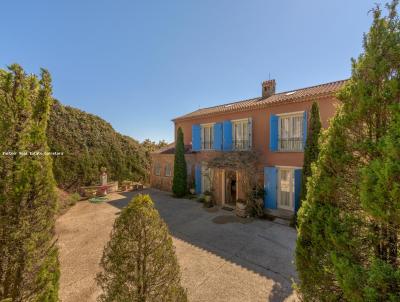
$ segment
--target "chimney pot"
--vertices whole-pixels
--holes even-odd
[[[267,98],[271,96],[276,93],[275,92],[276,84],[275,79],[270,80],[264,81],[262,83],[262,98]]]

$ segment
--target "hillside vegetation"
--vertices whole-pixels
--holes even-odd
[[[111,125],[99,117],[71,107],[63,105],[56,100],[53,105],[47,131],[49,148],[54,152],[63,152],[63,156],[53,156],[53,163],[54,175],[59,187],[68,190],[72,190],[82,185],[98,184],[100,170],[103,166],[107,168],[109,179],[120,181],[127,179],[137,181],[146,181],[150,162],[150,152],[158,146],[147,140],[142,144],[132,138],[120,134],[113,129]]]

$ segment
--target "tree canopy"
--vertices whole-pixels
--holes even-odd
[[[121,181],[125,180],[146,181],[150,164],[150,151],[157,145],[145,140],[144,145],[131,138],[120,134],[113,129],[111,125],[99,117],[71,107],[63,105],[56,100],[52,108],[47,132],[50,151],[63,152],[63,155],[54,157],[54,174],[58,185],[64,189],[74,189],[83,185],[91,185],[99,182],[100,167],[106,167],[111,180]]]
[[[364,51],[352,65],[352,76],[338,96],[342,103],[330,125],[329,129],[323,134],[320,154],[307,187],[307,196],[299,213],[299,225],[296,252],[296,263],[300,279],[298,287],[303,299],[309,301],[400,301],[400,258],[399,254],[400,224],[400,68],[400,24],[396,9],[399,1],[394,1],[388,6],[388,16],[383,16],[380,7],[373,9],[373,23],[368,34],[364,38]]]

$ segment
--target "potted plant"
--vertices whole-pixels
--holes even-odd
[[[242,199],[238,199],[236,202],[236,207],[240,209],[240,210],[244,210],[246,207],[246,203],[247,205],[246,201],[245,201]]]
[[[188,185],[190,194],[193,195],[195,195],[195,186],[194,182],[192,178],[190,178],[189,181]]]
[[[245,217],[249,216],[247,214],[246,208],[247,204],[245,200],[241,199],[238,199],[236,202],[236,207],[235,211],[237,216],[241,217]]]
[[[259,185],[257,185],[252,191],[249,197],[249,201],[247,207],[247,212],[248,212],[250,216],[255,216],[260,217],[260,218],[264,216],[264,201],[265,193],[266,193],[263,187]]]
[[[204,195],[204,207],[208,207],[208,208],[213,206],[212,199],[212,193],[209,191],[205,191],[203,195]]]
[[[204,195],[205,202],[210,202],[211,200],[211,196],[212,198],[211,193],[210,191],[206,191],[205,190]]]
[[[255,191],[255,196],[254,196],[257,201],[262,202],[264,201],[265,189],[261,186],[257,186],[256,190]]]

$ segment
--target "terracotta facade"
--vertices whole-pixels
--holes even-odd
[[[319,89],[322,93],[311,93],[307,95],[308,88],[301,89],[302,97],[287,100],[291,93],[295,95],[296,91],[274,95],[272,97],[277,98],[281,95],[285,97],[284,101],[276,101],[272,103],[265,102],[266,104],[262,106],[251,105],[247,108],[240,108],[240,102],[226,105],[225,107],[231,106],[236,108],[231,110],[212,109],[206,109],[204,115],[202,111],[174,119],[175,133],[179,127],[183,130],[185,146],[193,146],[193,125],[200,125],[212,123],[220,123],[227,120],[232,121],[251,118],[251,150],[258,155],[257,172],[260,177],[260,181],[265,183],[265,167],[286,167],[297,169],[302,168],[304,155],[303,151],[272,151],[270,144],[271,123],[270,122],[271,116],[276,115],[304,112],[309,113],[313,102],[318,102],[320,111],[321,122],[324,128],[328,127],[330,118],[334,115],[339,102],[335,97],[335,93],[342,85],[344,81],[328,93],[323,93],[324,85]],[[172,177],[165,176],[164,169],[167,164],[173,168],[174,154],[152,153],[153,164],[151,175],[151,186],[170,191],[172,184]],[[200,150],[196,152],[190,149],[186,157],[188,165],[190,182],[194,182],[196,166],[208,161],[213,157],[220,156],[229,151]],[[225,192],[226,182],[223,169],[214,169],[213,176],[214,199],[219,204],[224,204],[226,200]],[[244,194],[240,187],[240,171],[236,176],[236,198],[244,198]],[[265,92],[265,84],[263,83],[262,89],[263,96],[260,98],[269,98],[264,93],[274,93],[275,88],[270,88]],[[154,175],[154,169],[156,165],[161,165],[161,175]]]

